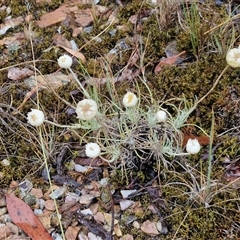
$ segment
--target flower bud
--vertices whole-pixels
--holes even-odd
[[[200,150],[200,145],[198,140],[196,139],[188,139],[186,146],[186,149],[187,153],[191,154],[195,154],[199,152]]]
[[[165,111],[161,110],[159,110],[155,115],[156,122],[166,122],[167,118],[167,113]]]

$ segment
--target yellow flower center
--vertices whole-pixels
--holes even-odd
[[[86,113],[90,111],[91,111],[91,105],[87,103],[86,104],[82,106],[82,110],[85,114]]]
[[[128,103],[132,102],[133,100],[133,94],[129,94],[128,99]]]
[[[31,119],[34,121],[38,120],[37,119],[36,115],[31,115]]]

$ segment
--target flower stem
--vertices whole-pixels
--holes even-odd
[[[78,79],[76,75],[72,70],[70,67],[69,69],[75,80],[78,84],[83,92],[83,93],[88,99],[92,98],[90,96],[81,83]]]

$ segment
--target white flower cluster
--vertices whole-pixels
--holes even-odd
[[[91,124],[98,123],[98,118],[94,119],[98,113],[98,107],[97,102],[90,98],[89,94],[85,94],[86,98],[78,102],[76,109],[77,118],[84,121],[88,121],[90,122],[86,122],[86,126],[90,126],[91,127],[86,129],[93,129]],[[132,92],[129,91],[123,96],[122,103],[126,110],[126,114],[131,120],[130,116],[132,113],[133,119],[137,119],[136,124],[141,116],[143,115],[139,114],[138,116],[138,109],[134,108],[137,104],[139,100],[137,96]],[[166,127],[169,122],[170,124],[171,116],[163,108],[149,115],[149,125],[151,121],[155,125],[158,123],[165,123]],[[43,123],[45,119],[44,114],[41,110],[36,109],[32,109],[27,115],[28,122],[33,126],[39,126]],[[228,64],[234,67],[240,67],[240,47],[238,48],[232,49],[228,52],[227,59]],[[85,145],[85,153],[87,157],[94,158],[100,156],[101,150],[100,146],[97,143],[91,142]],[[186,152],[189,154],[197,154],[200,150],[200,145],[197,139],[189,139],[186,146]],[[58,59],[58,63],[61,68],[65,68],[71,70],[72,61],[72,57],[65,54]],[[84,92],[85,91],[80,82],[80,86]],[[170,119],[168,122],[168,117],[170,117]],[[95,121],[90,121],[92,119]],[[133,117],[136,116],[136,118]]]

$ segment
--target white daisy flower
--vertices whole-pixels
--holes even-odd
[[[187,153],[191,154],[195,154],[199,152],[200,150],[200,145],[198,140],[196,139],[188,139],[186,146],[186,149]]]
[[[227,64],[234,68],[236,68],[240,67],[240,45],[238,48],[234,48],[229,50],[226,56],[226,58]]]
[[[45,116],[44,118],[44,114],[41,110],[35,109],[31,109],[31,113],[30,111],[27,115],[28,123],[29,123],[33,126],[39,126],[44,122]]]
[[[99,156],[100,154],[101,149],[100,148],[98,144],[96,143],[88,143],[87,145],[86,143],[85,150],[86,156],[91,158],[95,158]]]
[[[61,68],[70,68],[72,64],[73,60],[71,59],[73,58],[68,55],[65,54],[63,55],[62,56],[58,58],[58,63]]]
[[[138,100],[137,96],[133,93],[132,92],[128,92],[124,95],[123,100],[123,102],[122,100],[124,107],[128,108],[126,107],[132,107],[136,105],[138,101]]]
[[[76,111],[77,115],[77,118],[84,120],[90,120],[95,117],[98,111],[97,104],[94,100],[90,99],[83,99],[85,100],[81,100],[77,105]]]

